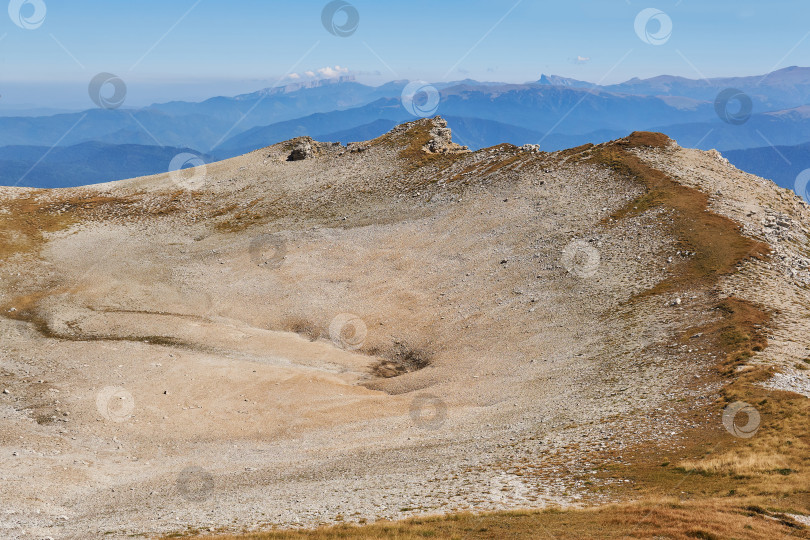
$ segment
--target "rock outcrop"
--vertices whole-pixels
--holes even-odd
[[[431,139],[423,148],[426,152],[436,154],[452,154],[465,153],[469,152],[469,148],[458,144],[452,141],[452,130],[447,125],[447,121],[438,116],[433,119],[433,127],[430,132]]]
[[[288,158],[288,161],[299,161],[312,158],[314,154],[313,152],[312,139],[306,138],[299,141],[294,147]]]

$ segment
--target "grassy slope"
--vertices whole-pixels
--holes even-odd
[[[397,523],[382,522],[363,527],[339,526],[310,531],[281,531],[230,536],[218,536],[218,540],[278,540],[387,539],[405,540],[430,538],[475,539],[545,538],[586,539],[654,538],[678,540],[742,538],[768,540],[795,538],[807,538],[807,532],[800,530],[792,520],[773,516],[758,507],[743,508],[716,502],[706,502],[682,504],[670,501],[657,501],[652,503],[602,507],[595,509],[561,511],[557,510],[504,512],[484,515],[461,514],[444,517],[415,519]]]

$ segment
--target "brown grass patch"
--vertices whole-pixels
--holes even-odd
[[[667,135],[659,132],[654,132],[638,131],[631,134],[619,142],[629,148],[640,148],[644,147],[653,148],[666,148],[669,144],[673,142]]]
[[[35,190],[18,197],[10,197],[0,202],[0,260],[6,260],[15,255],[24,254],[37,254],[44,244],[45,234],[64,230],[80,222],[96,219],[105,219],[114,215],[124,216],[130,214],[130,207],[137,202],[137,196],[125,197],[104,196],[89,192],[56,192],[45,190]],[[152,215],[166,214],[179,210],[183,206],[178,198],[180,194],[176,193],[168,196],[164,204],[154,207],[151,211]]]
[[[408,125],[406,130],[385,134],[370,142],[371,146],[383,146],[399,148],[399,157],[410,165],[409,169],[404,171],[406,174],[423,167],[430,166],[436,167],[440,170],[450,166],[466,154],[435,154],[427,152],[423,149],[432,139],[430,132],[434,127],[432,119],[423,119]]]
[[[756,383],[770,378],[774,371],[762,367],[741,372],[733,383],[723,389],[723,405],[738,401],[750,404],[760,414],[760,425],[758,430],[751,438],[743,439],[727,436],[710,456],[706,456],[707,468],[720,467],[716,472],[726,474],[738,480],[737,492],[745,495],[756,496],[763,500],[763,504],[778,507],[788,506],[810,513],[810,400],[798,394],[765,388]]]
[[[65,229],[77,222],[76,215],[68,211],[64,212],[45,207],[41,204],[37,196],[43,192],[35,192],[22,197],[5,200],[0,205],[0,260],[7,260],[15,255],[37,253],[44,242],[44,234],[54,232]]]
[[[348,525],[324,528],[312,531],[279,531],[238,535],[213,536],[219,540],[277,540],[386,539],[407,540],[428,538],[467,539],[544,538],[575,539],[663,538],[677,540],[742,538],[768,540],[810,537],[807,530],[799,527],[789,518],[755,506],[731,505],[718,501],[681,503],[673,500],[663,500],[648,504],[607,506],[595,509],[575,510],[518,511],[475,515],[466,513],[440,517],[418,518],[395,523],[383,522],[360,527]]]
[[[741,235],[740,226],[732,220],[708,210],[708,196],[699,190],[688,187],[674,181],[663,172],[649,166],[628,150],[642,146],[663,147],[670,142],[664,134],[641,132],[596,149],[591,154],[591,159],[595,162],[613,169],[616,173],[641,183],[646,190],[642,195],[604,220],[604,224],[641,213],[655,207],[665,207],[669,209],[673,222],[670,226],[679,250],[696,253],[687,262],[685,269],[647,291],[642,295],[655,295],[680,288],[697,286],[708,287],[713,286],[721,276],[733,272],[739,263],[748,257],[765,258],[770,252],[768,245]]]
[[[738,455],[734,453],[730,453],[719,456],[698,460],[686,460],[679,462],[678,466],[686,471],[695,471],[703,473],[719,473],[740,476],[749,476],[756,473],[775,473],[782,474],[789,469],[789,460],[786,456],[777,454],[758,454]]]
[[[66,292],[66,289],[51,289],[44,291],[38,291],[34,293],[20,295],[5,303],[0,305],[0,309],[6,318],[31,323],[43,337],[56,339],[60,339],[64,336],[52,332],[47,322],[40,314],[38,308],[40,302],[45,298],[53,294],[57,294],[61,292]]]
[[[571,148],[559,151],[557,154],[563,158],[572,156],[580,154],[594,148],[594,144],[590,143],[586,143],[586,144]]]
[[[791,393],[766,389],[756,384],[773,376],[773,369],[745,366],[755,353],[767,347],[766,329],[771,316],[754,303],[732,297],[719,300],[714,307],[718,317],[710,323],[686,329],[680,342],[699,342],[716,353],[718,374],[727,382],[720,400],[696,412],[693,421],[702,425],[691,433],[685,447],[669,466],[669,458],[650,451],[639,451],[633,462],[633,470],[624,473],[638,480],[638,495],[679,489],[690,496],[705,497],[713,496],[746,497],[761,505],[773,508],[791,507],[810,513],[810,399]],[[734,272],[740,262],[749,257],[766,258],[770,250],[766,244],[743,236],[735,221],[708,211],[708,195],[677,183],[665,174],[648,166],[628,150],[642,146],[660,148],[667,146],[670,140],[661,134],[636,133],[627,138],[595,149],[591,159],[643,184],[645,193],[612,216],[616,220],[662,206],[673,219],[669,227],[680,249],[695,253],[682,270],[641,295],[637,299],[681,289],[701,289],[713,292],[720,277]],[[751,404],[761,416],[760,428],[752,438],[740,438],[726,432],[719,419],[726,405],[736,401]],[[702,335],[699,340],[690,340],[696,334]]]
[[[718,368],[723,375],[733,376],[736,370],[753,356],[757,352],[764,350],[767,346],[767,337],[764,330],[770,322],[770,316],[760,307],[748,302],[733,297],[729,297],[719,302],[716,309],[720,317],[715,321],[706,325],[691,328],[689,333],[696,332],[703,333],[706,339],[713,341],[718,352],[723,355]]]

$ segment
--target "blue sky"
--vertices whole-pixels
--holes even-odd
[[[759,74],[790,65],[810,65],[810,3],[800,0],[700,0],[663,0],[656,2],[629,0],[586,0],[565,2],[534,0],[384,2],[380,0],[350,0],[361,18],[355,32],[345,38],[331,35],[320,20],[326,1],[192,0],[117,2],[99,0],[11,0],[22,5],[22,16],[37,28],[23,29],[0,10],[0,105],[29,105],[61,107],[90,107],[86,84],[97,72],[112,72],[128,82],[128,106],[173,99],[200,99],[219,94],[232,95],[270,86],[292,72],[305,79],[307,72],[329,76],[342,70],[355,75],[359,81],[376,85],[394,79],[423,79],[431,82],[467,78],[522,83],[547,73],[606,83],[670,73],[690,77]],[[634,31],[635,17],[645,8],[657,8],[672,20],[672,36],[662,45],[646,44]],[[35,21],[36,7],[31,1],[46,5],[45,19]]]

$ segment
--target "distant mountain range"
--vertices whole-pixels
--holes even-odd
[[[347,143],[372,139],[384,134],[396,125],[412,118],[402,108],[399,100],[389,99],[379,101],[362,108],[308,116],[303,118],[251,129],[227,141],[211,152],[215,159],[222,160],[299,136],[308,135],[317,140]],[[601,130],[578,134],[553,133],[546,136],[542,132],[494,120],[446,114],[442,115],[452,127],[454,140],[473,149],[478,149],[506,142],[519,146],[525,144],[540,144],[545,151],[559,150],[591,142],[603,142],[622,137],[630,133],[632,129]],[[361,121],[368,122],[357,125]]]
[[[648,79],[632,79],[624,83],[600,87],[606,91],[625,94],[687,97],[696,100],[714,102],[719,90],[730,88],[738,89],[752,98],[755,106],[754,112],[762,112],[792,108],[807,104],[810,93],[810,68],[792,66],[760,76],[714,78],[694,80],[675,76],[660,76]]]
[[[810,143],[790,146],[771,146],[741,150],[727,151],[722,154],[739,169],[773,181],[778,185],[785,188],[793,189],[797,178],[801,172],[810,168]]]
[[[769,145],[793,145],[810,141],[810,107],[804,106],[792,109],[752,115],[744,125],[735,125],[717,121],[653,126],[651,130],[664,132],[683,146],[705,149],[715,148],[721,151],[736,150]]]
[[[205,152],[223,149],[251,150],[278,141],[274,136],[263,138],[262,133],[271,134],[280,130],[297,135],[322,133],[348,129],[382,119],[402,122],[414,118],[400,104],[401,87],[396,83],[373,89],[353,82],[283,94],[271,94],[260,97],[215,98],[201,103],[170,103],[137,110],[92,110],[83,112],[40,117],[0,117],[0,145],[71,145],[95,140],[118,144],[165,145],[195,148]],[[441,102],[436,112],[443,115],[490,120],[542,133],[583,134],[602,129],[630,131],[655,125],[703,121],[715,115],[713,104],[698,102],[677,103],[657,97],[613,94],[601,90],[542,85],[477,85],[467,83],[441,89]],[[289,131],[295,125],[301,125],[305,131]],[[355,107],[349,106],[373,98],[370,102]],[[395,96],[377,98],[381,94],[390,93]],[[313,114],[300,114],[313,109]]]
[[[297,136],[308,135],[320,140],[365,140],[380,135],[397,124],[414,118],[401,104],[401,93],[409,81],[394,81],[374,88],[345,78],[278,87],[232,97],[216,97],[198,103],[181,101],[153,105],[138,110],[95,110],[50,115],[0,116],[0,155],[5,155],[0,183],[13,183],[19,180],[15,175],[34,166],[51,146],[57,147],[22,180],[21,185],[55,186],[104,181],[166,171],[169,153],[191,150],[212,159],[224,159]],[[549,74],[532,83],[514,84],[465,80],[432,85],[441,96],[436,113],[448,118],[458,141],[475,149],[503,142],[540,144],[543,150],[555,150],[589,142],[603,142],[637,130],[662,131],[683,145],[726,152],[772,145],[795,146],[810,141],[810,68],[790,67],[762,76],[694,80],[669,75],[605,86]],[[750,102],[751,116],[735,123],[725,123],[717,113],[716,97],[727,88],[735,88]],[[85,157],[72,164],[60,150],[68,148]],[[778,163],[773,165],[779,178],[790,176]],[[24,153],[1,147],[29,147]],[[69,166],[70,171],[60,170],[57,163]]]
[[[167,172],[173,157],[184,152],[195,153],[192,149],[182,148],[136,145],[116,145],[97,142],[86,142],[74,146],[53,148],[38,146],[9,146],[0,148],[0,185],[11,186],[15,185],[39,188],[71,187]],[[212,161],[210,156],[202,155],[206,162]]]

